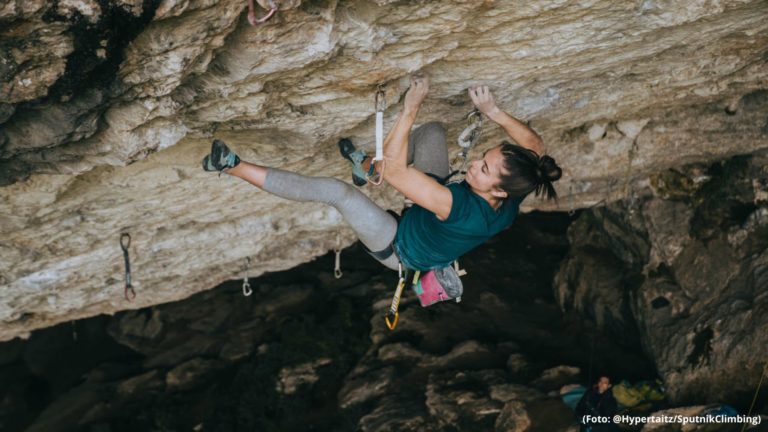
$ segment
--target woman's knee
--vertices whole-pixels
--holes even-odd
[[[338,204],[345,203],[354,197],[359,191],[351,185],[345,182],[335,178],[328,177],[322,179],[324,192],[328,198],[327,203],[335,206]]]
[[[433,121],[421,125],[415,133],[415,143],[417,147],[431,147],[443,145],[446,143],[446,130],[442,123]]]
[[[432,121],[426,123],[421,126],[423,129],[424,133],[435,134],[446,135],[446,130],[445,126],[441,123],[437,121]]]

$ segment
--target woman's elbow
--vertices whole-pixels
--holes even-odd
[[[544,153],[545,149],[543,140],[537,135],[533,137],[529,143],[529,148],[533,150],[533,151],[537,153],[537,155],[542,156]]]
[[[407,170],[407,166],[405,164],[399,163],[390,159],[387,159],[385,168],[386,172],[389,176],[402,176],[405,172]]]

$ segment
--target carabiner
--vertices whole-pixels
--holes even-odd
[[[399,317],[399,313],[395,311],[393,315],[390,310],[390,312],[385,316],[385,321],[387,326],[389,330],[393,330],[396,328],[398,321]]]
[[[129,255],[129,249],[131,242],[131,237],[129,233],[122,233],[120,238],[120,242],[121,248],[123,252],[125,268],[125,284],[124,295],[127,301],[132,301],[136,296],[135,290],[132,286],[131,277],[131,273]]]
[[[335,258],[334,275],[335,279],[339,279],[341,278],[343,274],[341,270],[340,263],[341,249],[336,248],[338,249],[334,249]]]
[[[397,324],[399,316],[398,310],[401,297],[404,286],[405,286],[406,280],[404,276],[401,276],[398,282],[398,284],[391,304],[390,309],[385,317],[385,321],[387,326],[390,330],[394,330]]]
[[[467,127],[460,133],[458,140],[458,145],[464,149],[462,153],[467,152],[472,148],[479,139],[482,132],[483,120],[482,113],[477,109],[475,109],[468,114],[467,113],[466,119],[468,123]]]
[[[243,295],[247,297],[251,295],[252,294],[252,290],[249,283],[249,279],[248,274],[250,267],[250,256],[247,256],[246,259],[245,271],[245,276],[244,276],[242,289],[243,291]]]

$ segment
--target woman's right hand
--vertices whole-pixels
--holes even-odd
[[[469,94],[476,108],[489,117],[494,114],[499,110],[491,93],[488,86],[477,86],[469,88]]]

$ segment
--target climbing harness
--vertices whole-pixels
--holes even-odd
[[[750,407],[746,416],[750,417],[758,396],[764,378],[768,373],[768,362],[766,362],[763,367],[761,371],[761,376],[752,401]],[[746,428],[749,423],[745,422],[741,432],[745,432]]]
[[[131,301],[135,299],[136,295],[135,291],[131,283],[131,274],[128,248],[130,248],[131,238],[129,233],[121,233],[120,243],[123,253],[126,272],[125,275],[125,286],[124,295],[127,301]]]
[[[334,273],[334,277],[339,280],[343,274],[341,270],[340,263],[341,249],[340,236],[340,232],[337,232],[336,243],[336,247],[334,250],[335,258]]]
[[[245,274],[243,281],[242,290],[245,297],[251,296],[253,292],[250,285],[249,280],[248,273],[250,266],[250,257],[246,257],[246,261]]]
[[[270,19],[276,12],[278,8],[274,0],[267,0],[270,8],[267,14],[263,18],[256,19],[254,8],[254,0],[248,0],[248,5],[249,9],[248,20],[252,26],[256,26],[264,23]]]
[[[382,85],[379,85],[376,92],[374,101],[375,113],[375,136],[376,152],[375,156],[371,161],[370,167],[366,177],[370,183],[376,186],[380,185],[384,179],[385,162],[383,154],[383,114],[386,109],[386,102],[384,89]],[[377,161],[380,162],[380,172],[375,176],[375,166]]]

